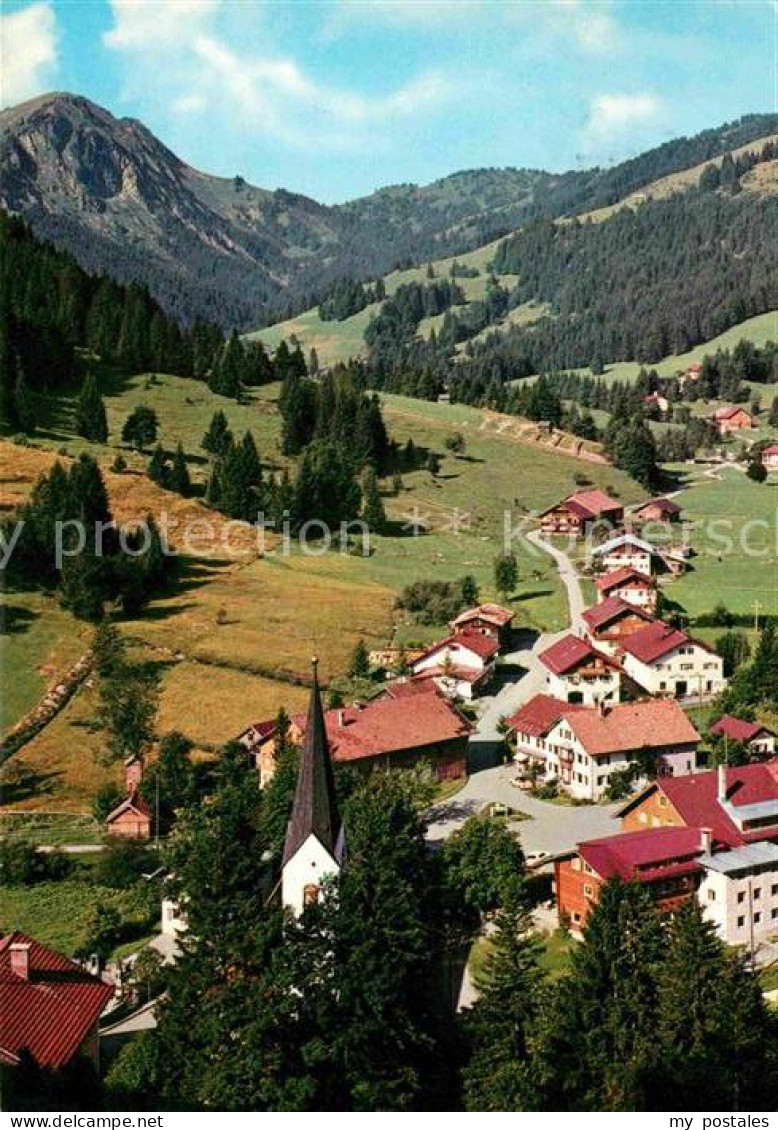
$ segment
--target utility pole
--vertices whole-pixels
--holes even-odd
[[[155,845],[157,852],[159,849],[159,832],[160,810],[159,775],[159,762],[157,762],[155,777]]]
[[[759,629],[759,614],[762,608],[762,603],[756,598],[753,605],[754,611],[754,629],[757,633]]]

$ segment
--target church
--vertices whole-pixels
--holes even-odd
[[[342,867],[344,852],[344,833],[337,806],[332,765],[317,672],[317,660],[313,659],[313,680],[294,802],[286,833],[282,861],[282,906],[298,918],[305,907],[318,900],[325,881],[337,877]]]

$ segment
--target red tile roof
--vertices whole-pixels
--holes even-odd
[[[578,854],[603,879],[618,877],[625,881],[635,878],[646,880],[678,874],[697,869],[696,865],[688,867],[703,850],[700,829],[694,828],[666,827],[615,835],[578,844]]]
[[[731,715],[726,714],[710,727],[711,733],[729,737],[733,740],[746,743],[763,733],[772,734],[764,725],[743,720]]]
[[[772,444],[766,447],[762,450],[762,455],[778,455],[778,443]]]
[[[643,511],[649,508],[658,508],[665,513],[670,514],[677,514],[681,513],[681,507],[672,500],[664,497],[651,499],[637,507],[634,513],[639,514]]]
[[[711,829],[714,845],[734,847],[778,835],[778,825],[749,832],[742,832],[718,800],[718,771],[714,769],[683,776],[663,777],[626,804],[617,814],[621,817],[638,805],[646,795],[657,789],[662,792],[687,826]],[[736,809],[742,806],[778,800],[778,757],[770,761],[726,768],[726,799]]]
[[[653,617],[648,613],[627,602],[616,596],[611,596],[601,603],[590,608],[583,612],[582,618],[589,628],[595,632],[626,615],[634,615],[649,623],[653,621]]]
[[[126,811],[132,809],[140,815],[149,818],[151,817],[151,811],[146,801],[141,797],[139,793],[135,792],[127,797],[105,817],[105,823],[109,823]]]
[[[607,593],[613,589],[629,583],[644,588],[654,587],[654,580],[630,566],[621,566],[620,568],[604,574],[595,580],[595,585],[600,592]]]
[[[604,514],[623,510],[623,504],[612,498],[602,491],[595,489],[577,492],[543,512],[542,516],[562,507],[569,509],[583,517],[594,518]]]
[[[621,642],[621,648],[641,662],[649,664],[681,646],[691,643],[708,651],[712,650],[706,644],[694,639],[681,630],[673,627],[660,620],[656,620],[624,638]]]
[[[5,936],[0,942],[0,1052],[7,1062],[14,1062],[24,1047],[42,1067],[60,1068],[73,1058],[112,996],[115,988],[86,972],[71,960],[22,933],[17,932]],[[29,945],[29,978],[25,979],[11,970],[11,945],[17,943]]]
[[[626,753],[640,749],[653,749],[660,751],[667,747],[695,745],[701,737],[685,713],[675,700],[646,699],[633,702],[616,704],[601,710],[596,707],[578,707],[571,713],[565,704],[563,715],[578,740],[589,755],[595,757],[617,752]]]
[[[715,411],[714,419],[719,420],[725,420],[733,417],[742,412],[750,419],[750,414],[741,406],[725,406]]]
[[[498,653],[500,646],[498,641],[493,638],[477,632],[463,632],[451,636],[432,645],[416,658],[411,665],[413,669],[422,661],[434,655],[439,651],[447,649],[454,653],[460,649],[467,649],[486,662]]]
[[[464,611],[451,622],[452,626],[456,626],[468,623],[476,619],[482,619],[499,627],[504,627],[514,619],[515,612],[493,603],[486,603]]]
[[[564,709],[569,705],[552,696],[540,693],[534,696],[507,720],[509,727],[517,733],[525,733],[534,737],[543,736],[562,717]]]
[[[445,677],[456,681],[469,683],[474,685],[486,677],[489,673],[486,669],[478,670],[472,667],[466,667],[454,665],[448,667],[441,665],[425,668],[417,674],[412,677],[414,682],[430,679]]]
[[[568,634],[545,650],[538,656],[541,662],[556,675],[562,675],[576,668],[585,662],[597,659],[606,659],[589,642],[573,635]]]

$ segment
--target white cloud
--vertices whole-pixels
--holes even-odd
[[[644,130],[660,125],[665,115],[665,105],[662,99],[650,93],[630,94],[598,94],[591,99],[589,115],[581,135],[583,155],[596,160],[610,160],[614,155],[622,153],[625,145],[633,140],[636,149]]]
[[[50,89],[58,61],[56,18],[50,0],[42,3],[35,3],[10,14],[0,16],[0,51],[2,55],[2,72],[0,76],[0,104],[8,106],[25,100]]]
[[[375,130],[399,117],[409,117],[444,101],[454,95],[454,86],[437,70],[417,75],[403,86],[382,94],[370,95],[326,84],[306,72],[294,58],[267,49],[264,37],[250,36],[238,46],[220,32],[217,18],[225,0],[167,0],[151,5],[142,0],[110,0],[115,25],[104,35],[106,44],[129,59],[128,81],[136,97],[142,90],[168,103],[178,114],[190,114],[218,105],[232,126],[272,136],[290,146],[328,146],[343,150],[358,150],[369,141],[377,141]]]
[[[520,3],[507,6],[505,12],[513,21],[522,23],[527,37],[540,39],[542,47],[548,51],[550,40],[588,55],[600,55],[623,49],[625,45],[623,31],[614,17],[612,0],[541,0],[535,3]]]

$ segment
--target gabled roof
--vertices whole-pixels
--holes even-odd
[[[379,755],[420,749],[467,737],[471,732],[470,723],[444,698],[431,679],[413,684],[415,692],[404,689],[395,697],[379,697],[363,706],[328,711],[326,717],[327,731],[334,761],[346,762]]]
[[[583,612],[582,619],[593,632],[607,626],[626,615],[633,615],[645,620],[647,624],[653,622],[653,617],[647,612],[615,596],[611,596],[599,604],[591,607]]]
[[[434,643],[413,661],[410,667],[415,668],[420,662],[434,655],[438,652],[447,649],[454,652],[460,649],[469,650],[483,660],[488,661],[499,652],[499,642],[493,638],[477,632],[463,632],[452,635],[441,641]]]
[[[743,412],[751,420],[751,414],[743,406],[725,406],[715,411],[714,416],[714,420],[724,420],[729,419]]]
[[[584,663],[599,660],[607,665],[615,666],[610,658],[598,651],[587,641],[571,634],[568,634],[545,650],[539,656],[540,661],[553,673],[557,675],[563,675],[575,669]]]
[[[619,535],[608,540],[592,550],[592,556],[599,556],[609,553],[622,546],[627,545],[653,556],[658,555],[656,548],[646,541],[628,533]]]
[[[635,514],[641,514],[641,512],[649,508],[657,508],[667,514],[677,514],[681,513],[681,507],[672,500],[661,496],[660,498],[650,499],[639,506],[635,510]]]
[[[707,645],[691,637],[687,633],[660,620],[656,620],[624,638],[620,645],[623,650],[641,662],[649,664],[664,656],[681,646],[692,644],[708,651],[713,651]]]
[[[493,603],[486,603],[462,612],[450,623],[452,627],[466,624],[478,619],[483,620],[497,627],[504,627],[514,619],[515,612]]]
[[[25,1047],[40,1066],[58,1069],[72,1059],[113,995],[114,987],[98,979],[64,956],[23,933],[15,932],[0,939],[0,1057],[13,1064]],[[29,977],[25,979],[11,970],[11,946],[15,944],[28,945]]]
[[[341,827],[337,804],[325,722],[317,676],[317,666],[314,660],[312,685],[303,746],[300,760],[296,790],[291,815],[287,828],[282,861],[285,866],[311,835],[335,858]]]
[[[778,456],[778,443],[774,443],[766,447],[762,450],[762,455],[774,455]]]
[[[778,757],[770,761],[726,768],[726,807],[718,801],[718,771],[714,769],[681,776],[662,777],[624,805],[616,814],[620,818],[636,807],[652,792],[657,790],[664,794],[686,825],[711,829],[714,844],[732,847],[778,835],[778,824],[753,831],[741,831],[727,808],[734,813],[742,807],[778,801]]]
[[[569,705],[552,696],[540,693],[534,696],[506,720],[510,728],[517,733],[525,733],[534,737],[540,737],[547,733],[552,727],[563,715],[565,708]]]
[[[541,517],[561,507],[569,508],[582,517],[595,518],[606,513],[624,510],[622,503],[612,498],[602,491],[595,489],[576,492],[541,513]]]
[[[633,702],[616,704],[602,708],[594,707],[578,707],[572,712],[565,706],[562,713],[575,736],[589,755],[595,757],[613,753],[626,753],[641,749],[662,750],[668,747],[695,745],[701,738],[686,714],[675,700],[646,699]]]
[[[640,572],[631,566],[622,566],[596,578],[595,584],[599,592],[607,593],[616,588],[629,584],[636,585],[643,588],[651,588],[655,586],[654,579]]]
[[[665,868],[680,864],[692,864],[691,870],[697,870],[695,860],[702,852],[702,840],[699,828],[665,827],[620,834],[584,842],[578,845],[578,853],[599,877],[606,880],[615,877],[628,881],[635,878],[652,879],[669,874]],[[674,869],[673,874],[683,873]]]
[[[145,818],[151,818],[151,811],[147,803],[136,790],[127,797],[105,817],[105,823],[111,823],[122,814],[126,811],[132,811]]]
[[[770,730],[762,724],[749,722],[731,715],[726,714],[710,727],[710,733],[725,736],[735,741],[747,743],[761,734],[773,735]]]

